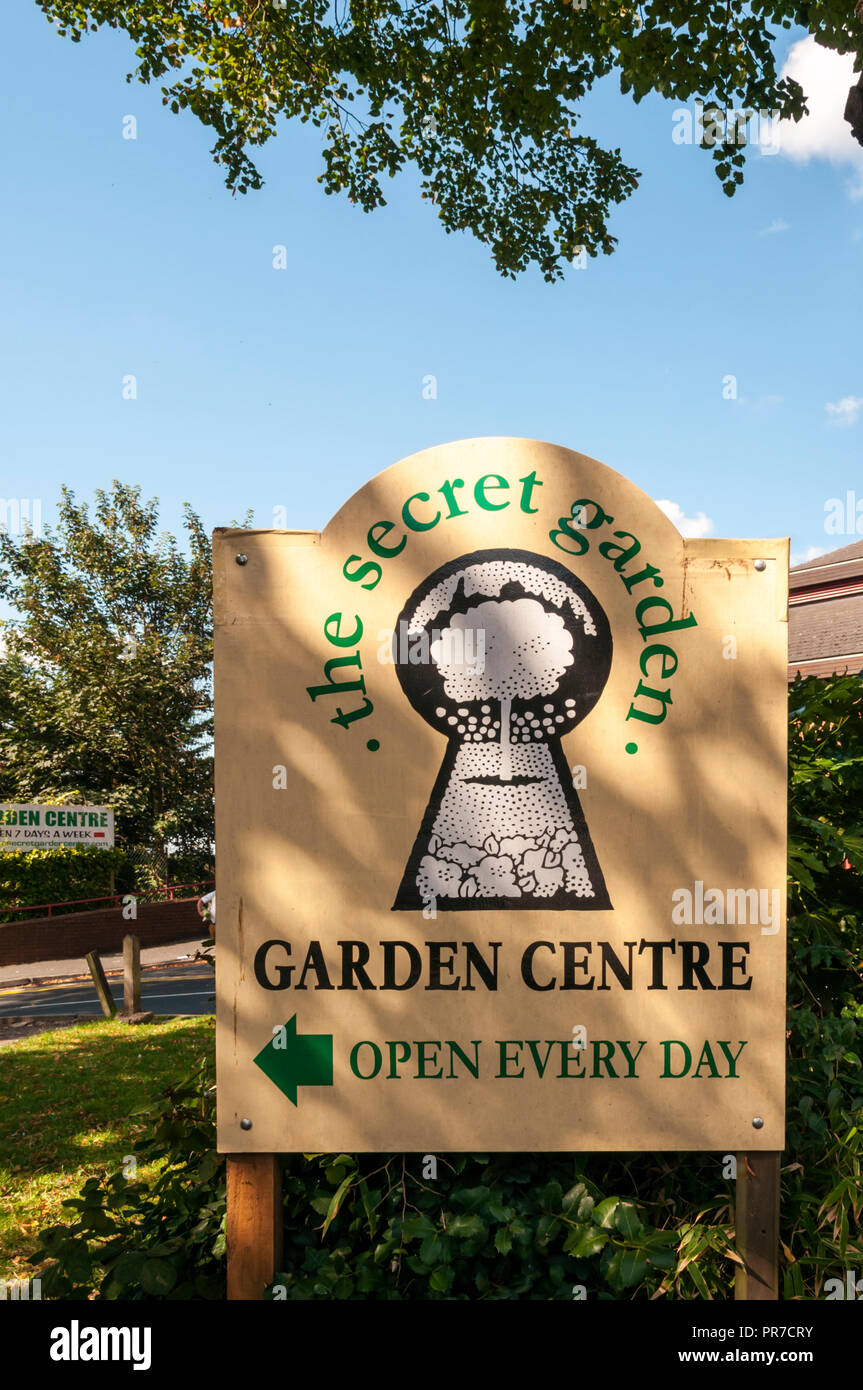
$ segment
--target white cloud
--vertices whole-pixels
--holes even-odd
[[[863,397],[847,396],[842,398],[836,403],[829,402],[825,404],[829,424],[838,427],[851,426],[857,422],[863,402]]]
[[[768,226],[760,230],[759,235],[764,236],[772,235],[784,232],[790,229],[790,224],[781,219],[776,219]]]
[[[667,499],[657,500],[656,504],[673,523],[684,537],[695,538],[706,537],[713,529],[713,522],[705,513],[699,512],[695,517],[687,517],[678,503]]]
[[[826,553],[823,548],[816,546],[810,546],[803,552],[793,552],[790,554],[789,561],[790,568],[810,561]]]
[[[782,121],[776,129],[779,152],[795,161],[805,163],[814,158],[851,166],[855,172],[848,189],[853,198],[863,198],[863,149],[852,136],[850,126],[843,118],[849,89],[859,80],[853,69],[854,54],[841,55],[818,45],[813,37],[809,36],[791,45],[780,76],[792,78],[801,83],[810,113],[799,122]]]

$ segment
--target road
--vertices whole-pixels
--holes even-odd
[[[142,1010],[149,1010],[156,1014],[206,1014],[214,1012],[215,978],[212,968],[194,961],[163,967],[142,967]],[[38,1018],[41,1014],[61,1015],[66,1014],[99,1017],[102,1013],[92,981],[87,977],[57,982],[0,988],[0,1019],[25,1015]],[[122,974],[107,977],[118,1010],[123,1008],[123,991]]]

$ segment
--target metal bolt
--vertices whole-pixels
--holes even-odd
[[[761,572],[765,570],[767,566],[765,560],[761,559],[756,559],[754,562],[754,570]]]
[[[252,1126],[252,1119],[244,1118],[240,1120],[241,1130],[247,1131],[251,1130]]]
[[[245,566],[248,562],[248,558],[245,553],[241,553],[236,555],[236,563],[241,566]]]
[[[759,1117],[754,1117],[752,1121],[753,1128],[758,1129],[763,1128],[764,1122],[763,1118]]]

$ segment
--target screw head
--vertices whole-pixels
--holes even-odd
[[[252,1129],[252,1123],[251,1119],[243,1118],[240,1122],[241,1130],[248,1131]]]
[[[767,566],[766,561],[762,559],[756,559],[754,562],[754,569],[760,572],[765,571]]]
[[[754,1117],[752,1121],[752,1125],[754,1129],[759,1129],[763,1128],[764,1122],[763,1118],[759,1117]]]
[[[241,566],[245,566],[248,562],[248,558],[245,553],[241,553],[236,555],[236,563]]]

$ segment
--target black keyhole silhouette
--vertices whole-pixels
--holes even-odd
[[[393,906],[396,911],[434,906],[436,910],[607,909],[612,905],[559,739],[591,711],[606,684],[613,654],[608,618],[593,594],[559,562],[524,550],[486,550],[463,556],[438,569],[413,592],[400,615],[393,645],[399,680],[413,707],[448,739],[447,749]]]

